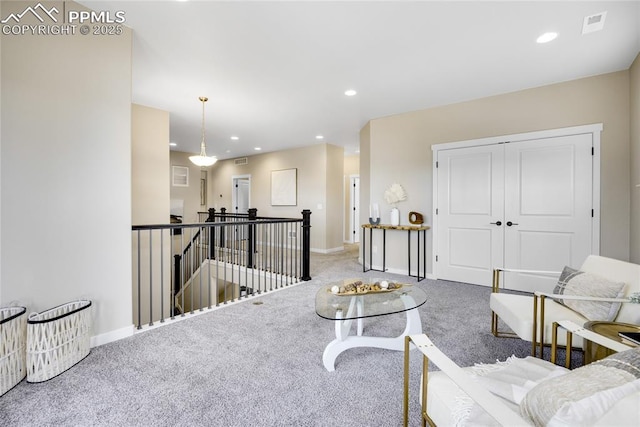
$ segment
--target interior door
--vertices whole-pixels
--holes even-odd
[[[566,265],[578,268],[593,249],[593,135],[588,133],[438,151],[437,184],[437,225],[436,268],[438,278],[490,286],[494,267],[559,272]],[[506,273],[503,283],[505,288],[526,291],[552,291],[557,281],[557,274]]]
[[[240,178],[233,178],[233,196],[234,212],[244,214],[248,213],[250,196],[250,178],[246,177]]]
[[[504,215],[504,156],[503,145],[496,144],[466,148],[439,151],[437,159],[437,212],[438,218],[436,259],[438,277],[449,280],[486,285],[491,285],[492,269],[496,266],[501,266],[503,262],[503,237],[504,229],[502,222]]]
[[[505,267],[510,268],[532,270],[559,271],[566,265],[578,268],[592,250],[592,188],[593,184],[592,149],[592,134],[582,134],[505,144],[505,215],[504,219],[505,237]],[[512,274],[505,275],[505,287],[518,290],[545,290],[551,292],[557,281],[557,275]]]

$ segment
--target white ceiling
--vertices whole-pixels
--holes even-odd
[[[255,154],[254,147],[262,147],[262,152],[317,144],[316,135],[324,135],[323,142],[344,146],[346,155],[356,152],[360,130],[370,119],[626,69],[640,51],[640,1],[529,1],[492,2],[428,1],[295,1],[281,2],[255,1],[165,1],[79,1],[95,10],[125,11],[126,25],[134,29],[133,62],[133,102],[169,111],[171,116],[171,140],[177,143],[176,151],[199,152],[201,117],[200,95],[210,97],[206,107],[207,153],[223,159]],[[608,11],[603,31],[581,35],[584,16]],[[556,40],[543,46],[534,40],[546,30],[560,33]],[[346,98],[343,91],[354,88],[358,95]],[[241,138],[232,142],[232,134]]]

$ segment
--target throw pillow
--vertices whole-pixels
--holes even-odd
[[[574,370],[560,377],[551,378],[540,383],[527,393],[520,405],[521,416],[528,419],[535,425],[566,425],[567,421],[572,425],[590,425],[599,419],[620,400],[632,394],[640,392],[640,347],[612,355],[601,360]]]
[[[589,273],[574,269],[570,267],[565,267],[562,272],[553,293],[563,295],[583,296],[605,298],[621,298],[624,296],[625,284],[621,282],[615,282],[594,274]],[[561,303],[582,315],[590,321],[613,321],[616,317],[621,306],[621,303],[562,299]]]

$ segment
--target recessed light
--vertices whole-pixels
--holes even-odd
[[[343,93],[347,96],[353,96],[357,94],[357,92],[355,90],[351,89],[347,90]]]
[[[231,136],[230,139],[233,140],[239,140],[239,137],[237,136]]]
[[[558,34],[555,32],[548,32],[539,36],[536,40],[536,42],[540,44],[547,43],[557,38]]]
[[[260,151],[261,149],[261,147],[255,147],[254,150],[256,151]]]
[[[171,142],[168,144],[172,147],[178,146],[177,145],[177,143],[173,142]]]
[[[228,149],[227,148],[226,153],[230,153],[232,151]]]
[[[316,135],[316,136],[315,138],[319,140],[325,139],[324,138],[324,136],[322,135]]]

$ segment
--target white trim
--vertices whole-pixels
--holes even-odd
[[[601,150],[601,133],[603,129],[603,123],[544,130],[515,134],[436,144],[432,145],[432,203],[432,276],[437,279],[437,264],[436,260],[438,244],[438,218],[436,214],[438,194],[438,175],[436,166],[439,151],[496,144],[507,142],[515,142],[583,134],[592,134],[592,144],[593,148],[592,165],[593,180],[592,187],[592,205],[593,209],[592,234],[592,243],[591,254],[600,255],[600,208],[601,174],[600,170]]]
[[[602,124],[599,124],[599,128],[593,130],[592,134],[593,140],[592,139],[594,153],[592,157],[593,179],[592,185],[593,199],[592,205],[593,207],[592,236],[592,253],[596,255],[600,254],[600,224],[601,214],[600,210],[601,196],[601,132],[603,128]]]
[[[354,237],[355,233],[359,233],[359,228],[353,213],[355,207],[353,193],[352,189],[355,178],[358,178],[359,183],[360,175],[358,174],[349,174],[349,199],[350,203],[349,210],[349,236],[348,243],[356,243]],[[360,206],[358,206],[358,214],[360,211]],[[360,187],[358,183],[358,191]],[[358,244],[360,241],[358,238]]]
[[[135,327],[132,323],[132,325],[119,329],[108,332],[103,334],[92,336],[90,340],[90,344],[91,348],[99,346],[122,339],[127,338],[134,335]]]
[[[311,248],[310,247],[310,252],[323,254],[327,254],[344,251],[344,246],[340,246],[338,247],[331,248],[327,249]]]
[[[491,137],[445,143],[431,145],[431,150],[435,152],[443,150],[470,147],[495,144],[507,142],[516,142],[537,139],[541,139],[564,136],[592,133],[595,134],[603,130],[603,123],[594,124],[546,130]]]
[[[177,322],[192,318],[196,316],[213,312],[220,309],[260,298],[262,296],[266,295],[306,283],[305,281],[299,280],[301,281],[289,284],[276,289],[265,290],[260,292],[241,297],[232,301],[222,302],[216,306],[208,307],[203,307],[203,309],[194,310],[193,312],[187,312],[183,315],[178,315],[173,318],[166,318],[164,322],[157,321],[151,326],[147,324],[143,325],[141,329],[134,329],[134,334],[142,333]]]

